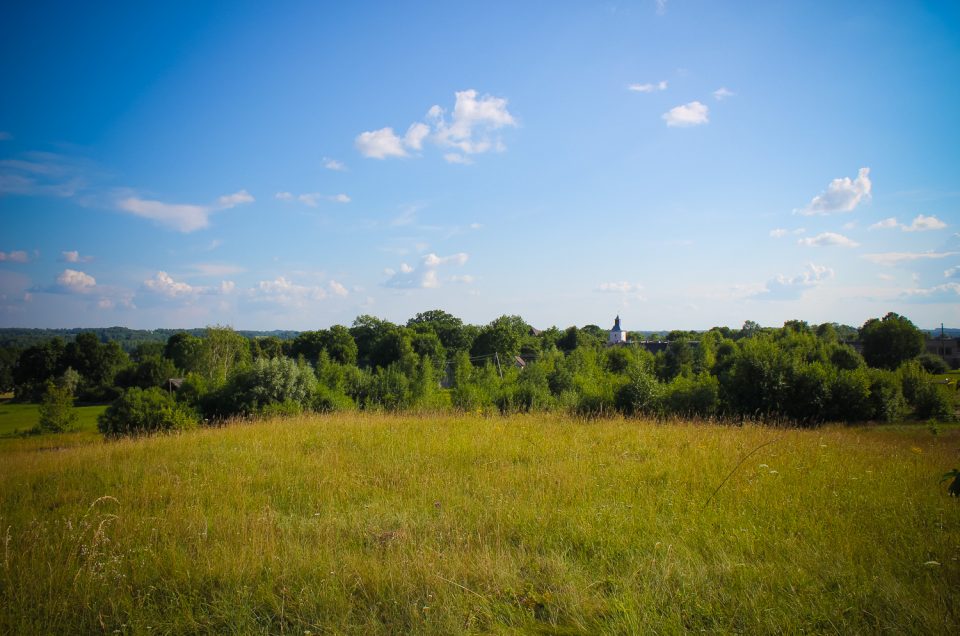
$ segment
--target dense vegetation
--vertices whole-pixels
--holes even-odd
[[[893,313],[867,322],[858,331],[833,324],[814,326],[791,320],[781,328],[767,329],[749,321],[741,331],[718,327],[703,333],[671,332],[651,350],[636,343],[607,348],[605,331],[596,326],[535,331],[518,316],[503,316],[482,327],[468,325],[444,311],[422,312],[401,326],[370,316],[358,316],[352,326],[302,332],[290,340],[274,336],[249,338],[226,327],[210,327],[201,334],[174,332],[163,342],[140,343],[129,356],[115,341],[103,342],[92,332],[79,333],[70,343],[56,337],[15,352],[9,367],[9,383],[18,399],[35,401],[71,390],[81,402],[118,401],[103,418],[101,429],[107,435],[185,428],[192,422],[242,416],[349,410],[412,410],[511,413],[553,411],[589,416],[617,413],[650,417],[679,416],[776,421],[812,425],[827,421],[898,421],[905,418],[948,420],[955,418],[955,390],[932,381],[940,359],[923,355],[924,335],[906,318]],[[862,344],[862,356],[849,342],[856,336]],[[176,390],[167,383],[172,378],[183,378]],[[148,419],[149,409],[166,414]]]
[[[678,633],[958,633],[960,623],[960,508],[937,480],[955,461],[960,431],[949,425],[933,436],[927,427],[779,429],[607,419],[589,421],[548,414],[487,417],[472,415],[415,416],[336,413],[104,443],[82,433],[0,441],[0,510],[6,555],[0,573],[0,633],[243,634],[444,634],[475,633],[599,634]],[[710,497],[742,457],[756,448],[717,493]]]

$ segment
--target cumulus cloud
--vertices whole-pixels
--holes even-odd
[[[200,295],[206,295],[229,294],[235,290],[235,282],[223,280],[218,286],[198,286],[175,280],[165,271],[158,271],[154,277],[143,282],[143,289],[170,299],[179,298],[194,297]]]
[[[449,117],[442,107],[435,105],[429,109],[425,121],[413,122],[402,138],[390,127],[361,133],[355,140],[355,146],[364,157],[379,159],[409,156],[410,151],[419,151],[423,149],[425,142],[431,142],[439,147],[454,151],[443,154],[448,162],[467,163],[467,156],[495,150],[503,150],[504,146],[496,131],[509,126],[516,126],[516,121],[507,108],[507,99],[479,94],[475,89],[456,92],[454,108]]]
[[[806,269],[798,275],[790,277],[781,274],[767,282],[764,289],[752,295],[751,298],[762,300],[792,300],[799,299],[806,290],[812,288],[833,277],[834,271],[828,267],[809,263]]]
[[[689,103],[675,107],[662,115],[668,127],[691,127],[708,123],[709,107],[698,101],[694,101]]]
[[[7,262],[5,261],[20,263],[27,263],[29,260],[29,256],[27,252],[23,250],[13,250],[15,251],[5,252],[0,251],[0,262]]]
[[[328,285],[332,293],[338,296],[343,297],[348,296],[348,290],[341,284],[335,280],[331,280]]]
[[[833,246],[851,248],[860,246],[858,243],[840,234],[830,232],[825,232],[813,237],[804,238],[798,240],[798,244],[806,246],[823,247]]]
[[[178,204],[172,204],[154,200],[149,200],[136,197],[130,197],[120,200],[116,206],[121,210],[140,217],[153,220],[162,225],[184,233],[189,233],[209,226],[209,218],[212,213],[233,208],[239,205],[253,202],[255,198],[244,189],[233,194],[220,196],[214,205]]]
[[[73,263],[83,263],[93,261],[93,256],[85,256],[80,254],[79,251],[73,250],[75,251],[62,251],[60,259],[62,262]]]
[[[834,179],[828,186],[826,191],[814,197],[806,207],[797,211],[800,215],[825,215],[837,212],[851,212],[862,202],[870,198],[872,186],[869,176],[870,168],[864,167],[859,170],[856,179],[846,177]]]
[[[57,286],[63,291],[71,293],[88,293],[93,290],[96,285],[96,281],[94,277],[81,271],[70,269],[65,269],[56,279]]]
[[[713,96],[717,101],[721,101],[727,98],[731,97],[736,94],[725,87],[721,87],[713,92]]]
[[[629,91],[645,93],[651,93],[659,91],[663,91],[667,89],[668,85],[667,81],[662,81],[655,83],[646,83],[642,84],[636,83],[627,85]]]
[[[321,301],[327,298],[327,292],[323,287],[317,286],[302,285],[295,283],[284,276],[280,276],[272,280],[262,280],[254,287],[249,290],[247,295],[253,302],[263,302],[276,304],[287,307],[300,308],[311,302]]]
[[[877,264],[889,266],[911,261],[933,259],[942,259],[960,254],[960,252],[887,252],[885,253],[874,253],[861,255],[862,257]]]
[[[428,288],[435,288],[441,285],[439,270],[443,268],[464,266],[468,259],[468,254],[462,252],[448,256],[442,257],[432,253],[425,255],[416,267],[411,266],[406,263],[401,263],[399,271],[389,270],[384,271],[389,277],[383,284],[383,286],[401,289]],[[463,282],[461,275],[459,282]]]
[[[908,225],[898,223],[896,217],[891,217],[875,223],[869,227],[869,230],[890,229],[899,227],[902,231],[911,232],[936,230],[945,229],[947,225],[934,216],[928,216],[920,214]]]
[[[920,231],[939,230],[947,227],[946,223],[942,222],[934,216],[926,216],[920,213],[912,222],[909,226],[906,225],[902,226],[903,231]]]

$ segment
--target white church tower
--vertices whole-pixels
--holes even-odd
[[[613,328],[609,331],[608,344],[610,345],[626,343],[627,341],[627,332],[621,329],[619,314],[618,316],[617,314]]]

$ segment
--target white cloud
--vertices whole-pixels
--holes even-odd
[[[129,197],[118,202],[119,209],[143,218],[151,219],[163,225],[184,233],[192,232],[209,226],[209,216],[214,212],[233,208],[238,205],[253,202],[254,198],[244,189],[235,193],[219,197],[214,205],[174,204],[165,203],[160,201],[143,199],[136,197]]]
[[[96,285],[96,281],[94,277],[83,272],[71,269],[65,269],[56,279],[57,284],[62,290],[73,293],[89,293]]]
[[[324,157],[323,160],[323,168],[334,171],[342,171],[346,170],[346,166],[342,162],[332,158]]]
[[[764,289],[752,295],[751,298],[762,300],[794,300],[800,298],[805,290],[812,288],[833,277],[834,271],[828,267],[809,263],[806,270],[796,276],[790,277],[779,275],[767,282]]]
[[[504,127],[518,125],[507,109],[507,99],[487,95],[479,96],[475,89],[456,92],[454,108],[448,121],[444,108],[434,104],[427,112],[426,122],[418,121],[410,125],[402,138],[390,127],[361,133],[355,140],[355,145],[364,157],[380,159],[409,156],[409,151],[420,151],[428,140],[440,147],[454,150],[443,155],[448,162],[467,163],[467,155],[505,149],[502,141],[494,132]]]
[[[597,291],[609,293],[616,293],[623,294],[640,292],[642,285],[625,281],[618,281],[616,282],[606,282],[602,283],[598,286]]]
[[[0,262],[11,261],[9,262],[26,263],[30,260],[27,252],[22,250],[13,250],[15,251],[5,252],[0,251]]]
[[[944,229],[948,226],[934,216],[927,216],[920,214],[908,225],[898,223],[895,217],[888,218],[873,224],[868,228],[871,230],[899,228],[903,231],[907,232],[924,231]]]
[[[60,260],[63,262],[74,263],[83,263],[93,261],[93,256],[81,256],[79,251],[62,251]]]
[[[143,288],[148,291],[169,298],[182,298],[200,295],[225,295],[233,292],[235,288],[235,282],[225,280],[216,286],[198,286],[176,281],[166,271],[158,271],[154,278],[143,281]]]
[[[327,298],[327,292],[321,287],[300,285],[291,281],[284,276],[280,276],[275,279],[260,281],[257,286],[248,290],[248,295],[254,302],[268,302],[287,307],[302,307],[309,303],[323,300]]]
[[[698,101],[694,101],[687,104],[674,107],[662,116],[668,126],[673,127],[690,127],[708,123],[709,108],[705,105]]]
[[[355,146],[362,155],[369,158],[382,159],[390,157],[404,157],[408,154],[404,148],[402,139],[396,135],[391,127],[387,127],[374,131],[362,132],[355,140]]]
[[[934,216],[926,216],[920,213],[912,222],[910,226],[902,226],[903,231],[926,231],[943,229],[947,227],[946,223],[942,222]]]
[[[344,297],[348,295],[348,290],[341,284],[334,280],[329,281],[329,286],[332,293],[338,296]]]
[[[774,238],[781,238],[787,235],[788,231],[782,228],[777,228],[770,231],[769,235]]]
[[[467,284],[471,284],[475,281],[475,277],[468,275],[454,275],[449,278],[450,282],[457,283]]]
[[[895,217],[889,217],[873,224],[869,226],[868,230],[872,231],[874,230],[897,228],[899,225]]]
[[[948,269],[944,271],[944,278],[960,278],[960,266],[956,266]]]
[[[384,286],[402,289],[425,288],[435,288],[440,286],[440,281],[438,269],[442,267],[461,267],[468,261],[468,254],[460,252],[449,256],[441,257],[433,253],[425,255],[417,267],[413,267],[405,263],[400,264],[400,271],[386,270],[389,279],[383,283]]]
[[[857,178],[853,179],[846,177],[834,179],[828,186],[827,190],[813,198],[806,208],[796,210],[800,215],[824,215],[836,212],[848,212],[854,210],[861,202],[870,198],[872,186],[869,176],[870,168],[864,167],[859,170]]]
[[[444,160],[450,163],[465,165],[469,165],[473,163],[472,160],[459,153],[445,153],[443,156]]]
[[[338,203],[349,203],[352,199],[346,194],[342,193],[334,195],[326,195],[319,193],[306,193],[295,195],[290,192],[283,191],[276,193],[275,198],[279,200],[290,202],[291,201],[298,201],[309,207],[317,207],[321,200],[325,200]]]
[[[807,246],[824,247],[830,246],[845,247],[849,248],[858,247],[858,243],[840,234],[829,232],[825,232],[813,237],[799,239],[798,244]]]
[[[713,96],[716,100],[721,101],[727,98],[731,97],[736,94],[725,87],[721,87],[713,92]]]
[[[628,85],[627,89],[634,92],[649,93],[666,90],[668,87],[667,81],[661,81],[657,83],[648,83],[640,84],[636,83]]]
[[[862,257],[877,264],[891,266],[903,262],[909,262],[918,260],[935,259],[945,258],[959,254],[960,252],[923,252],[919,253],[903,252],[890,252],[886,253],[874,253],[861,255]]]
[[[951,282],[929,288],[923,288],[907,290],[901,295],[901,299],[908,302],[925,303],[955,303],[960,302],[960,283]]]
[[[667,4],[668,0],[656,0],[656,11],[658,15],[664,15],[666,12]]]
[[[469,226],[471,230],[477,230],[482,228],[484,226],[480,223],[476,222],[470,224],[470,226]]]
[[[145,280],[143,284],[146,289],[150,291],[171,298],[190,295],[198,293],[198,289],[186,283],[173,281],[173,278],[163,271],[158,271],[154,278]]]

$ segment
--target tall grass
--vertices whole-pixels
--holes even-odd
[[[556,416],[498,417],[416,417],[354,414],[298,417],[160,437],[52,449],[49,437],[0,442],[0,534],[3,538],[0,633],[401,633],[530,632],[573,634],[700,631],[797,632],[957,632],[960,622],[960,502],[947,497],[938,475],[957,464],[958,431],[829,428],[809,431],[683,423],[659,424],[614,419],[585,422]],[[710,495],[746,453],[775,438],[749,458],[705,507]]]

